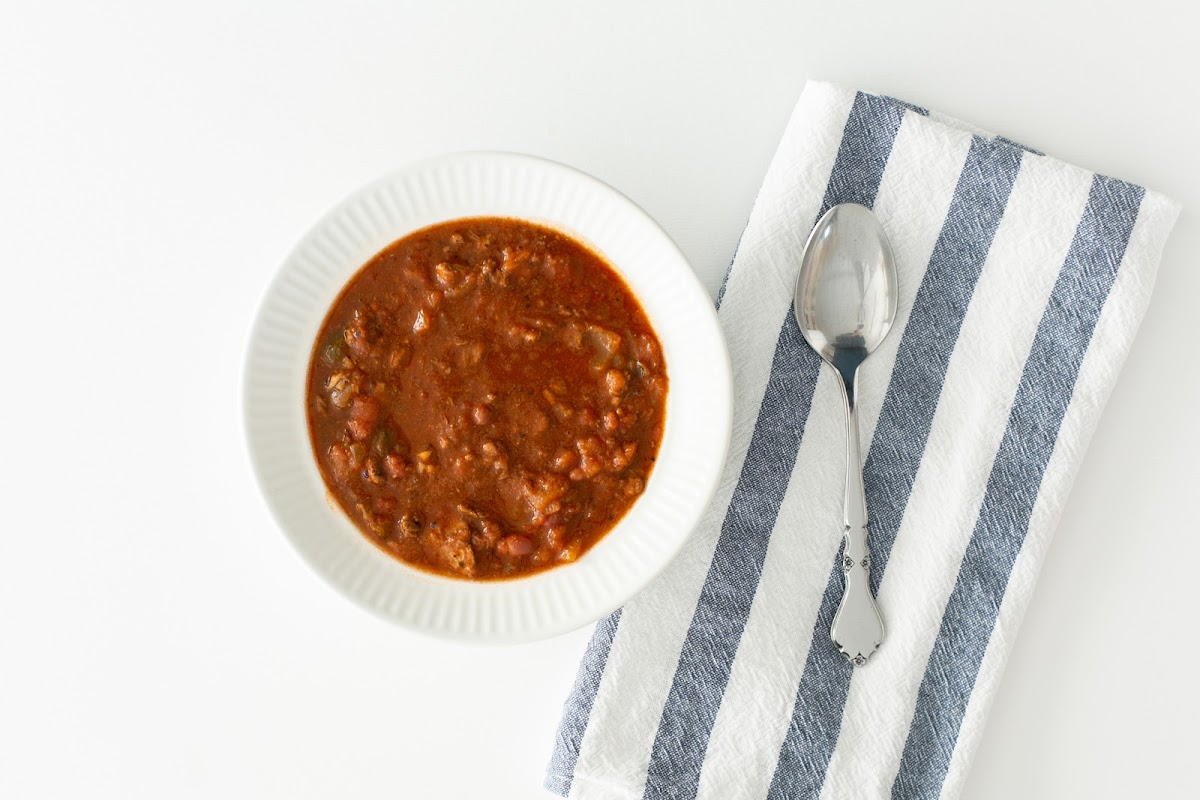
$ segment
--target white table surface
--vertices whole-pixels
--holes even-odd
[[[613,184],[645,207],[677,239],[704,283],[714,292],[791,108],[808,76],[881,91],[958,116],[1087,167],[1151,186],[1184,203],[1145,323],[1083,466],[992,713],[965,798],[1129,798],[1193,790],[1200,694],[1196,668],[1200,380],[1185,336],[1200,296],[1200,123],[1195,12],[1184,3],[961,3],[429,2],[421,3],[3,3],[0,15],[0,321],[3,360],[0,555],[0,798],[540,798],[543,766],[588,630],[529,646],[486,649],[427,641],[368,616],[321,584],[277,533],[253,482],[242,445],[238,380],[250,316],[277,265],[299,235],[338,198],[387,170],[430,153],[478,148],[519,150],[571,163]]]

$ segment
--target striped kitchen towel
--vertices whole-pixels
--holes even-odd
[[[545,785],[558,794],[587,799],[928,798],[957,796],[1070,484],[1147,305],[1161,251],[1179,210],[1170,200],[1140,187],[1083,170],[912,105],[819,83],[807,85],[776,153],[717,302],[734,369],[735,417],[729,459],[712,505],[681,554],[653,584],[597,626],[567,704]],[[901,302],[893,331],[860,372],[860,407],[873,564],[871,579],[887,629],[885,641],[865,667],[854,669],[830,642],[829,628],[841,588],[844,411],[833,374],[801,340],[790,304],[806,235],[825,210],[848,200],[872,207],[893,243]]]

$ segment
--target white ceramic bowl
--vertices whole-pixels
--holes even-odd
[[[572,630],[597,619],[621,605],[660,572],[681,547],[710,500],[727,453],[731,421],[731,379],[728,356],[711,301],[671,238],[643,211],[610,186],[567,166],[519,154],[466,153],[443,156],[404,168],[354,193],[317,223],[284,262],[262,301],[249,341],[243,380],[245,430],[251,459],[264,496],[279,525],[305,560],[328,582],[362,606],[406,627],[450,638],[502,642],[533,640]],[[551,226],[589,244],[620,272],[640,300],[661,341],[669,380],[665,429],[658,460],[641,497],[613,530],[575,562],[527,577],[502,581],[470,582],[434,575],[408,566],[375,547],[328,498],[307,435],[304,396],[306,370],[315,337],[329,306],[352,275],[382,248],[409,233],[440,221],[473,216],[515,217]]]

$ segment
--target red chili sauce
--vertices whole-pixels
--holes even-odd
[[[474,218],[436,225],[406,236],[380,252],[351,279],[331,307],[316,341],[308,372],[306,401],[311,442],[329,493],[366,536],[393,556],[421,569],[465,579],[486,580],[521,576],[576,560],[615,525],[644,490],[662,438],[668,381],[659,341],[637,299],[613,269],[592,250],[558,231],[511,218]]]

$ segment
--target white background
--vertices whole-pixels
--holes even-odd
[[[567,162],[608,181],[643,205],[678,241],[705,284],[714,292],[786,120],[807,76],[880,91],[955,115],[1089,168],[1148,185],[1184,203],[1145,323],[1080,474],[994,708],[965,796],[971,800],[1020,797],[1128,798],[1193,791],[1200,693],[1196,668],[1200,380],[1190,331],[1200,295],[1200,124],[1195,12],[1185,3],[860,3],[534,2],[506,3],[24,3],[0,2],[0,499],[0,798],[539,798],[543,767],[588,631],[529,646],[485,649],[425,641],[366,615],[318,582],[275,530],[252,480],[241,439],[238,382],[246,332],[261,292],[292,243],[336,200],[391,168],[427,155],[462,149],[515,149]]]

